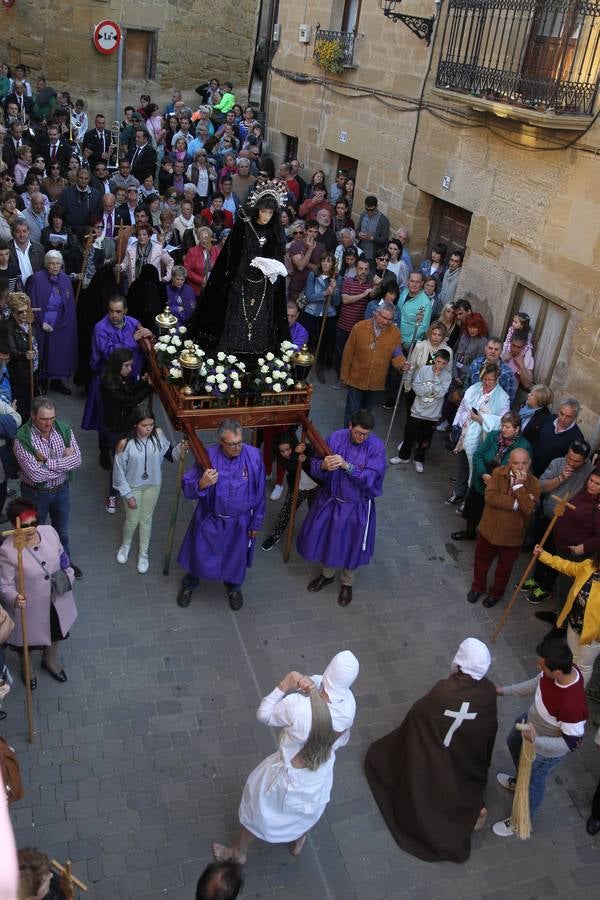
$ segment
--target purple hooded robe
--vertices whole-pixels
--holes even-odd
[[[318,562],[329,568],[346,568],[352,570],[369,562],[374,551],[376,523],[374,498],[381,495],[386,465],[385,447],[382,441],[372,433],[362,444],[353,444],[349,428],[333,432],[328,441],[332,454],[338,454],[355,467],[349,474],[341,469],[325,473],[321,468],[322,460],[318,457],[311,458],[311,475],[321,481],[322,486],[305,518],[297,538],[297,549],[300,555],[307,560]]]
[[[246,570],[252,563],[255,541],[249,538],[248,531],[261,529],[265,515],[265,493],[266,477],[261,453],[258,449],[244,444],[238,458],[228,458],[218,444],[207,448],[212,468],[218,469],[219,477],[215,485],[200,491],[198,484],[205,469],[195,464],[182,478],[182,489],[186,498],[198,501],[195,512],[185,535],[178,557],[179,565],[196,577],[239,585],[243,583]]]
[[[34,326],[36,338],[38,342],[40,365],[39,374],[42,379],[68,379],[74,372],[77,366],[77,329],[76,314],[73,291],[69,278],[62,271],[56,276],[50,276],[45,268],[31,275],[27,285],[32,307],[40,310],[34,313],[35,321]],[[53,330],[49,333],[42,328],[43,323],[49,324]]]

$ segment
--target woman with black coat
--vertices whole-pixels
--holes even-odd
[[[536,384],[531,387],[525,402],[519,411],[522,422],[522,436],[533,446],[535,443],[540,429],[547,416],[551,415],[552,393],[551,389],[542,384]]]
[[[118,348],[112,352],[104,367],[101,378],[101,391],[103,410],[103,430],[105,439],[108,443],[112,462],[117,443],[128,429],[130,417],[135,407],[142,403],[153,390],[146,374],[138,381],[132,380],[133,352],[126,348]],[[111,515],[115,513],[117,499],[112,488],[112,465],[111,465],[108,496],[106,502],[105,509]]]

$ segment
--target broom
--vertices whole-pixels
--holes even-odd
[[[531,824],[529,802],[529,790],[532,766],[536,754],[533,742],[523,739],[518,768],[515,792],[511,815],[511,825],[519,839],[526,840],[530,838],[531,832]],[[516,723],[516,729],[522,732],[528,729],[528,723]]]

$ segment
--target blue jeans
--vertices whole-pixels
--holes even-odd
[[[374,391],[361,390],[353,387],[348,387],[348,390],[344,415],[344,423],[345,427],[349,426],[352,416],[361,409],[370,410],[373,408],[376,398],[378,392]]]
[[[529,794],[530,815],[532,819],[542,801],[547,777],[565,757],[551,758],[536,754],[532,767]],[[516,768],[518,770],[519,758],[523,741],[521,733],[514,726],[508,735],[507,744]],[[524,713],[514,722],[526,722],[528,714]]]
[[[34,503],[38,513],[38,520],[40,524],[44,524],[49,514],[51,523],[58,534],[65,552],[71,561],[68,533],[70,508],[70,492],[68,482],[64,482],[60,487],[55,490],[49,491],[37,490],[22,482],[21,483],[21,494],[23,498]]]
[[[191,590],[198,586],[200,579],[190,573],[186,573],[183,578],[181,583],[182,589]],[[222,582],[228,593],[239,590],[241,588],[241,584],[235,584],[228,582]]]

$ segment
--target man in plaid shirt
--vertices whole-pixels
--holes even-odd
[[[55,405],[51,399],[42,396],[34,398],[31,405],[31,418],[17,432],[13,446],[13,450],[20,467],[21,493],[23,498],[32,502],[37,510],[40,524],[44,524],[49,514],[51,523],[57,532],[77,578],[82,578],[82,571],[72,563],[68,536],[70,505],[70,495],[69,484],[70,472],[81,465],[81,454],[74,433],[69,425],[56,419]]]

